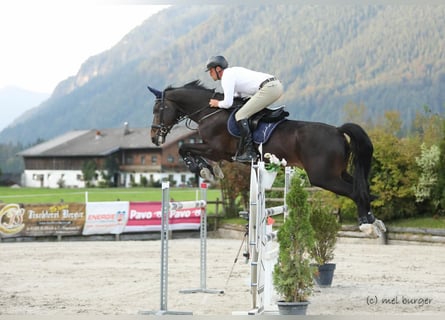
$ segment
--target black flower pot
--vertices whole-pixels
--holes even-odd
[[[306,315],[307,309],[309,303],[308,301],[300,302],[290,302],[278,301],[277,303],[280,316],[281,315]]]
[[[335,267],[336,269],[336,264],[330,263],[326,263],[328,264],[320,265],[318,267],[318,272],[314,277],[317,284],[321,287],[330,287],[332,283]]]

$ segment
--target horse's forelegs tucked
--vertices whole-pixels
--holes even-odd
[[[183,152],[179,152],[183,159],[184,162],[191,172],[198,174],[204,179],[211,180],[215,177],[220,179],[224,178],[224,174],[218,164],[212,166],[207,160],[202,157],[198,156],[194,156],[189,152]]]
[[[215,174],[212,167],[207,161],[207,160],[199,156],[198,156],[195,158],[199,169],[200,176],[205,179],[208,180],[213,180],[213,178],[215,175]]]
[[[204,179],[211,180],[215,177],[220,179],[224,179],[224,175],[218,164],[213,162],[211,158],[206,155],[212,154],[211,150],[208,145],[202,144],[183,144],[179,149],[179,153],[184,160],[185,164],[192,172],[197,173]]]
[[[200,172],[200,168],[198,163],[194,157],[189,153],[181,154],[181,151],[180,154],[182,157],[186,166],[187,166],[192,173],[199,174]]]
[[[200,176],[205,179],[210,180],[214,179],[213,178],[213,177],[221,179],[225,178],[224,177],[224,175],[221,169],[217,163],[213,164],[213,165],[208,162],[207,160],[202,157],[196,157],[196,159],[200,172]]]

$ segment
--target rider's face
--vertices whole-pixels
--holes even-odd
[[[209,74],[211,78],[215,81],[219,80],[218,79],[217,75],[217,71],[216,68],[210,68],[209,70]]]

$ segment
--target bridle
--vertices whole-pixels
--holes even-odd
[[[156,145],[159,145],[165,142],[165,138],[166,136],[170,131],[173,126],[177,123],[178,123],[176,119],[173,124],[169,125],[165,125],[164,120],[164,110],[168,107],[165,103],[165,91],[163,91],[160,97],[155,99],[155,104],[160,103],[159,112],[159,124],[152,124],[151,127],[152,130],[156,130]]]
[[[205,109],[209,108],[208,103],[204,106],[199,108],[193,112],[189,114],[178,108],[179,114],[173,122],[169,125],[165,124],[164,115],[164,111],[170,107],[166,104],[165,93],[165,89],[159,97],[160,98],[156,98],[155,103],[160,103],[159,110],[159,124],[152,124],[151,126],[152,130],[156,130],[156,139],[157,145],[163,144],[167,135],[175,125],[185,120],[186,120],[186,127],[191,130],[198,130],[190,127],[192,119],[190,118],[197,114],[198,114]],[[211,113],[204,116],[196,122],[200,123],[203,120],[223,110],[221,109],[217,109]],[[212,97],[216,94],[214,93]]]

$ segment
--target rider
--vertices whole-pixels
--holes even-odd
[[[233,160],[241,162],[247,162],[256,161],[257,157],[257,153],[254,147],[252,134],[249,125],[248,119],[254,114],[269,106],[281,97],[283,91],[283,87],[280,81],[272,75],[247,69],[243,67],[228,67],[228,61],[222,56],[213,56],[208,59],[206,67],[211,77],[214,81],[221,80],[221,85],[224,92],[224,100],[211,99],[209,102],[210,107],[221,108],[230,108],[233,103],[234,96],[250,97],[247,103],[236,112],[235,116],[241,135],[237,153]]]

